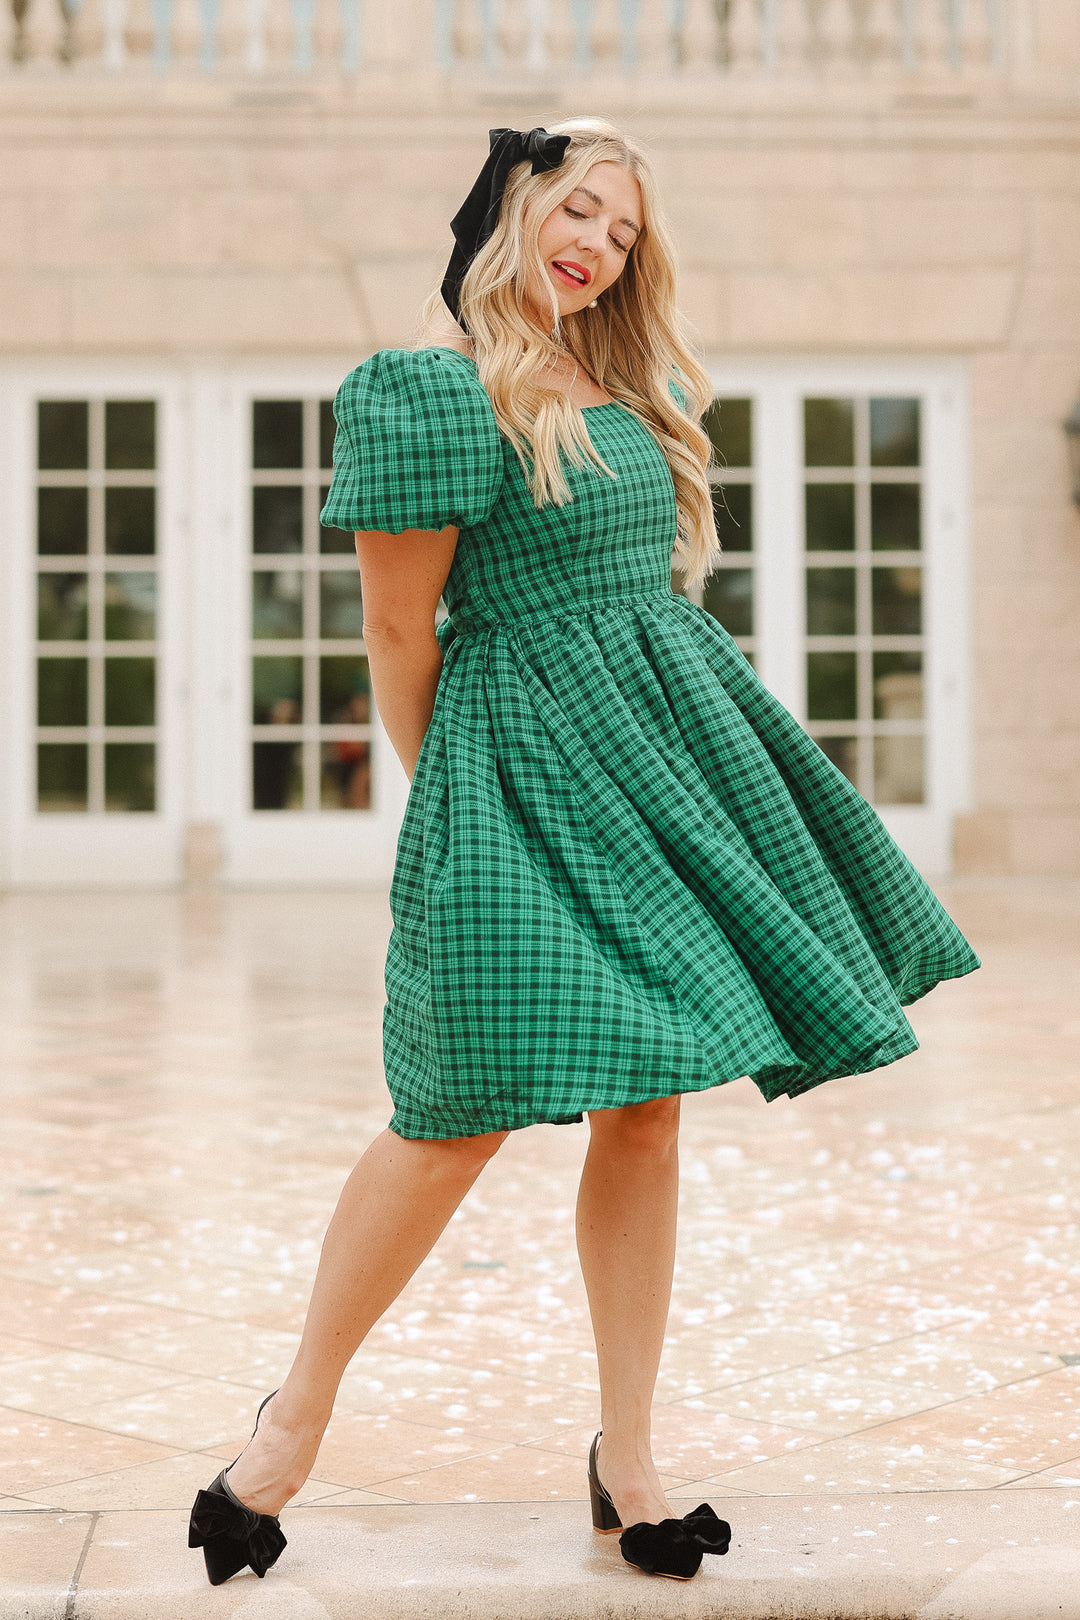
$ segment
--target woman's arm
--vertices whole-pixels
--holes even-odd
[[[450,527],[440,532],[408,531],[395,535],[373,532],[357,532],[355,539],[362,580],[364,625],[363,630],[376,706],[391,742],[411,781],[433,708],[443,658],[434,632],[435,612],[447,578],[458,539],[458,528]]]

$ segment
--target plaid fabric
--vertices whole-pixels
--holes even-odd
[[[469,360],[448,350],[382,352],[350,375],[339,394],[336,470],[323,521],[345,528],[463,528],[446,591],[445,666],[402,826],[391,899],[395,925],[388,954],[384,1049],[397,1133],[410,1138],[459,1136],[579,1118],[583,1112],[752,1077],[768,1100],[892,1062],[918,1045],[901,1008],[979,961],[871,808],[764,687],[728,635],[708,614],[671,593],[668,574],[676,514],[668,467],[647,429],[618,405],[589,408],[589,434],[616,477],[570,468],[571,505],[537,511]]]

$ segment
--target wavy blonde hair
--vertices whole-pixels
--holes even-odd
[[[577,118],[552,126],[551,132],[572,137],[560,168],[534,176],[528,162],[515,166],[506,187],[498,227],[467,270],[461,293],[461,312],[472,339],[479,377],[491,400],[499,427],[517,452],[538,507],[572,500],[563,466],[593,465],[598,475],[614,476],[592,445],[582,409],[544,378],[546,370],[569,353],[613,398],[634,413],[659,443],[673,477],[678,515],[675,555],[679,569],[693,582],[705,577],[719,552],[707,472],[712,446],[699,421],[712,398],[711,380],[682,335],[676,303],[675,249],[664,218],[652,169],[643,151],[614,126],[600,120]],[[543,221],[582,183],[591,167],[604,161],[620,165],[639,183],[642,205],[642,229],[617,280],[601,295],[597,306],[560,319],[553,289],[549,337],[524,312],[526,284],[550,286],[537,241]],[[421,345],[439,343],[439,331],[460,333],[436,291],[423,306]],[[672,381],[684,397],[685,407],[672,396]]]

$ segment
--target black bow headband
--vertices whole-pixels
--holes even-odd
[[[515,165],[531,159],[533,175],[559,168],[572,138],[567,135],[553,135],[538,127],[524,133],[510,129],[489,130],[490,151],[488,158],[465,201],[451,222],[455,244],[442,285],[442,295],[449,309],[461,324],[460,297],[462,283],[472,260],[493,234],[498,223],[503,196],[510,172]]]

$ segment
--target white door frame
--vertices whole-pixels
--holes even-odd
[[[920,805],[886,805],[877,809],[888,830],[923,873],[937,878],[951,871],[953,817],[973,806],[972,592],[970,554],[969,393],[967,364],[958,358],[887,356],[821,356],[792,359],[728,356],[712,359],[708,366],[717,394],[752,398],[754,402],[754,535],[756,667],[763,681],[801,723],[806,720],[806,685],[801,402],[804,396],[891,395],[920,397],[922,404],[923,509],[926,768],[927,801]]]
[[[252,397],[330,397],[357,358],[344,354],[316,362],[187,363],[171,358],[23,362],[0,368],[0,785],[0,887],[146,886],[181,881],[188,824],[211,823],[223,830],[224,881],[236,884],[379,884],[389,880],[408,783],[379,725],[373,742],[375,802],[371,811],[252,812],[248,802],[250,686],[249,589],[249,423]],[[158,809],[152,813],[38,814],[33,798],[35,400],[46,397],[154,397],[159,403]],[[882,820],[922,871],[936,877],[949,871],[953,816],[972,804],[971,577],[967,366],[962,360],[893,356],[839,358],[822,356],[796,360],[727,355],[709,366],[718,393],[754,399],[754,549],[757,667],[765,683],[799,720],[806,718],[800,401],[805,394],[917,394],[923,401],[927,803],[881,808]]]

